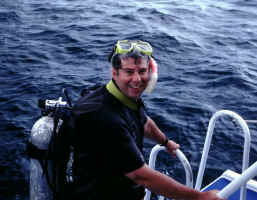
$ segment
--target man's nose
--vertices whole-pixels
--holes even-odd
[[[133,81],[141,81],[141,77],[139,73],[136,71],[135,71],[132,78],[133,78]]]

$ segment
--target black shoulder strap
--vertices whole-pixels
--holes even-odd
[[[46,158],[47,154],[47,150],[42,150],[40,149],[36,146],[35,146],[30,140],[27,144],[26,150],[29,157],[39,160]]]

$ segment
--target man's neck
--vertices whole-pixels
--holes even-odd
[[[115,97],[121,102],[128,107],[133,110],[138,110],[138,108],[137,101],[133,100],[122,93],[117,85],[114,80],[111,80],[106,86],[107,90]]]

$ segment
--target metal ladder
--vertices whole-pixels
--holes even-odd
[[[226,198],[234,192],[241,186],[240,200],[245,200],[246,194],[246,182],[257,174],[257,161],[248,169],[249,164],[250,142],[251,142],[250,133],[249,129],[244,119],[234,112],[227,110],[220,110],[213,115],[209,122],[207,133],[205,141],[201,160],[199,168],[196,182],[195,189],[200,190],[205,169],[210,146],[214,129],[217,119],[221,117],[226,115],[232,117],[239,125],[242,129],[244,133],[244,147],[242,169],[242,175],[231,182],[231,183],[217,194],[222,198]],[[186,186],[193,188],[193,175],[191,167],[187,159],[183,153],[178,149],[176,152],[177,157],[181,162],[183,164],[186,176]],[[155,164],[157,155],[161,150],[165,150],[165,147],[159,146],[161,145],[156,145],[152,150],[150,154],[149,165],[150,168],[155,169]],[[144,200],[150,200],[151,192],[146,188],[146,194]],[[159,200],[163,200],[165,197],[159,196]]]

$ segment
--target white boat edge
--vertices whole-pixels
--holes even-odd
[[[241,174],[235,172],[229,169],[228,169],[222,173],[221,176],[216,179],[209,184],[205,186],[205,187],[200,190],[203,191],[205,190],[213,184],[213,183],[218,181],[219,179],[224,178],[229,181],[231,182],[235,179],[241,175]],[[252,179],[251,179],[247,182],[246,187],[246,188],[253,191],[257,193],[257,181],[256,181]]]

